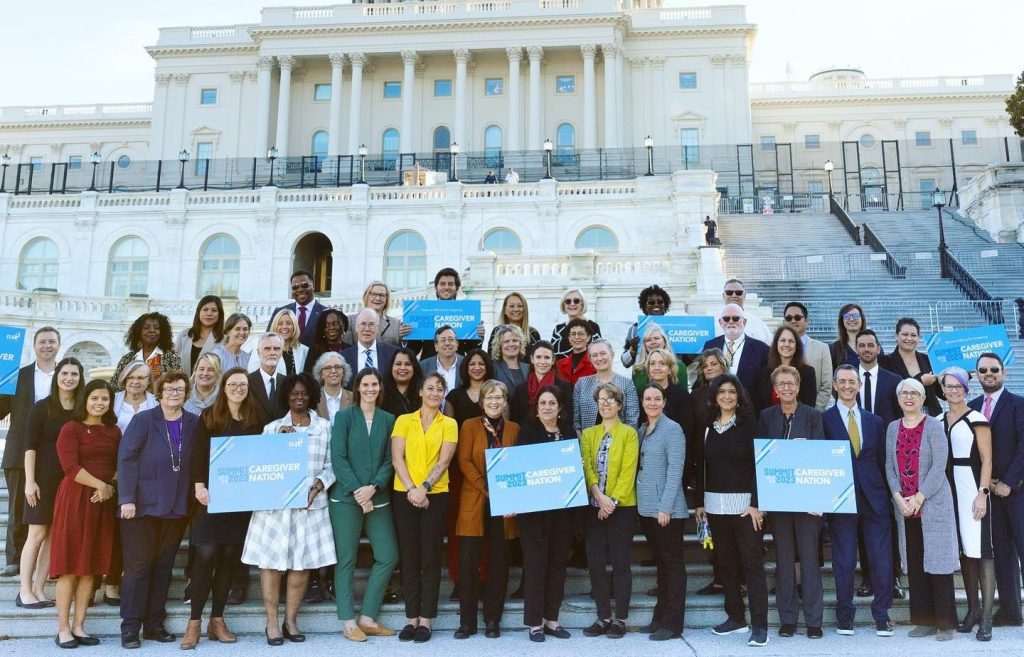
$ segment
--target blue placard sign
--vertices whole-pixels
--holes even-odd
[[[847,441],[817,440],[789,440],[760,438],[755,440],[755,460],[758,508],[763,511],[811,512],[824,513],[857,513],[852,465],[851,446]]]
[[[511,513],[524,513],[581,506],[588,504],[588,498],[578,439],[485,450],[488,488],[491,513],[495,516]]]
[[[674,354],[699,354],[706,341],[715,337],[715,318],[708,316],[657,316],[643,315],[638,317],[638,334],[642,339],[646,326],[652,322],[660,326],[669,338]]]
[[[403,304],[403,312],[402,323],[412,326],[412,331],[406,339],[421,340],[433,340],[436,329],[447,324],[455,330],[457,340],[478,339],[477,328],[481,320],[481,304],[479,300],[405,300]]]
[[[0,394],[11,395],[15,394],[25,335],[25,329],[7,326],[0,326]]]
[[[208,485],[210,498],[209,513],[306,508],[308,492],[307,485],[308,463],[306,432],[224,437],[211,438],[210,475]]]
[[[948,367],[958,366],[969,372],[975,370],[977,358],[983,353],[990,352],[998,354],[1007,366],[1012,364],[1013,358],[1012,346],[1008,338],[1005,324],[995,324],[967,329],[941,332],[925,336],[927,351],[933,370],[936,375]]]

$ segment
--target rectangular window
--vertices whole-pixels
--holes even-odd
[[[916,131],[915,134],[915,142],[917,146],[922,147],[927,147],[932,145],[932,140],[930,131]]]
[[[930,209],[932,206],[932,200],[934,191],[937,187],[935,179],[926,178],[924,179],[919,179],[918,190],[919,188],[920,202],[920,207],[923,209]]]
[[[35,157],[30,157],[29,161],[33,172],[41,172],[43,167],[43,157],[37,156]]]
[[[820,135],[816,134],[809,134],[804,137],[805,150],[818,150],[821,148],[821,144]]]
[[[697,90],[697,72],[680,72],[678,78],[678,88],[681,90]]]
[[[443,98],[452,97],[453,91],[452,79],[439,79],[434,81],[434,89],[433,96],[439,98]]]
[[[383,88],[383,98],[388,99],[396,99],[401,98],[402,89],[401,88],[401,81],[385,81]]]
[[[763,151],[771,151],[775,149],[775,136],[760,136],[760,149]]]
[[[683,163],[695,163],[699,161],[699,128],[684,128],[680,130]]]
[[[502,96],[504,92],[503,78],[487,78],[485,81],[485,96]]]
[[[81,170],[83,167],[83,156],[70,156],[68,160],[68,170]]]
[[[560,75],[556,77],[556,94],[574,94],[576,91],[575,75]]]
[[[200,90],[200,105],[213,105],[217,104],[217,88],[204,88]]]
[[[962,145],[978,145],[978,138],[976,130],[961,130],[961,139]]]
[[[322,83],[314,84],[314,101],[330,101],[332,96],[332,88],[330,84]]]
[[[205,176],[208,165],[208,161],[213,158],[214,151],[212,142],[198,142],[196,146],[195,161],[195,176]]]

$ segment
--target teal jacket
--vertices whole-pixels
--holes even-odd
[[[391,454],[391,438],[395,421],[395,416],[378,408],[374,414],[371,431],[368,433],[362,410],[357,406],[352,406],[337,412],[331,434],[331,461],[337,481],[329,493],[329,500],[356,504],[352,493],[360,487],[373,484],[379,488],[373,499],[375,505],[388,503],[390,486],[394,473]]]

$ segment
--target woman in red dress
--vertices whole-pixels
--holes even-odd
[[[100,640],[86,633],[84,626],[85,616],[94,591],[94,577],[121,571],[119,556],[115,551],[116,513],[115,482],[118,446],[121,436],[112,404],[114,393],[107,381],[95,380],[87,384],[70,421],[61,429],[57,442],[58,457],[65,474],[56,493],[51,539],[50,578],[57,578],[58,633],[55,643],[62,648],[97,645]],[[68,619],[73,601],[74,605],[73,623]]]

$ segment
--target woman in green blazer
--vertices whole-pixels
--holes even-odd
[[[353,404],[336,415],[331,437],[331,456],[336,482],[329,492],[329,508],[337,555],[335,574],[336,601],[338,618],[343,622],[343,635],[349,640],[361,642],[368,636],[393,636],[394,631],[376,622],[386,587],[399,558],[389,497],[390,485],[393,474],[390,439],[396,418],[378,407],[381,401],[381,377],[376,369],[364,368],[356,377],[353,386]],[[363,600],[359,622],[355,620],[353,596],[353,577],[360,536],[365,531],[371,545],[374,559]]]
[[[621,421],[620,415],[624,402],[623,390],[613,383],[602,383],[597,386],[594,395],[601,423],[583,430],[581,441],[581,452],[586,482],[590,495],[590,505],[585,516],[585,543],[593,597],[597,606],[598,617],[595,623],[583,631],[587,637],[606,635],[610,638],[620,638],[624,635],[632,588],[630,554],[633,530],[637,520],[635,483],[639,454],[639,442],[636,430]],[[612,562],[614,595],[610,590],[604,568],[608,561]],[[611,597],[615,598],[615,615],[612,617]]]

